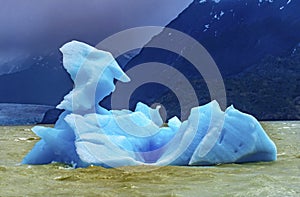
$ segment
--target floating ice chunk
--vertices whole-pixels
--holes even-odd
[[[53,129],[37,126],[32,129],[41,139],[21,162],[25,164],[45,164],[53,162],[60,162],[74,165],[76,167],[86,167],[90,165],[96,165],[106,167],[113,167],[137,165],[212,165],[222,163],[238,163],[260,161],[271,161],[276,160],[276,147],[255,118],[230,107],[224,113],[217,102],[213,101],[205,105],[193,108],[188,119],[182,122],[176,117],[171,118],[165,126],[159,112],[159,107],[153,109],[142,103],[137,104],[135,111],[125,110],[106,110],[97,104],[116,88],[112,80],[117,79],[127,82],[129,79],[109,53],[101,51],[82,43],[74,41],[64,45],[61,49],[64,56],[64,65],[74,81],[74,88],[64,99],[58,107],[67,110],[61,114]]]

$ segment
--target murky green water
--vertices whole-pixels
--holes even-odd
[[[275,142],[278,148],[278,161],[269,163],[230,164],[213,167],[150,167],[146,166],[132,167],[125,167],[117,169],[106,169],[99,167],[92,167],[85,169],[71,169],[66,166],[56,164],[37,166],[17,165],[37,141],[36,137],[30,130],[31,126],[9,127],[0,127],[0,151],[1,155],[0,164],[0,196],[300,196],[300,121],[296,122],[262,122],[263,126],[270,136]]]

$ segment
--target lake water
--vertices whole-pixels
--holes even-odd
[[[84,169],[72,169],[61,164],[56,164],[36,166],[30,165],[19,165],[19,163],[37,141],[37,137],[30,130],[31,126],[0,127],[0,151],[1,155],[0,164],[0,196],[231,196],[300,196],[300,121],[292,121],[284,122],[281,121],[277,122],[262,122],[263,126],[269,135],[274,141],[278,149],[278,160],[274,162],[262,163],[238,164],[229,164],[210,167],[152,167],[146,166],[130,167],[126,167],[115,169],[107,169],[99,167],[91,167]]]

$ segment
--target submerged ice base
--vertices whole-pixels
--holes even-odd
[[[276,160],[276,146],[267,135],[259,123],[253,116],[240,112],[232,106],[228,108],[223,112],[215,100],[203,106],[193,108],[188,119],[182,122],[176,117],[171,118],[165,126],[159,112],[159,108],[153,109],[142,103],[138,103],[134,111],[126,110],[107,110],[98,104],[101,100],[114,91],[115,87],[113,81],[116,79],[126,82],[130,81],[129,77],[124,73],[110,53],[98,50],[83,43],[72,41],[61,48],[63,55],[63,64],[74,82],[74,88],[57,107],[66,110],[61,114],[53,129],[41,126],[36,126],[32,129],[41,139],[33,148],[22,161],[23,164],[47,164],[53,162],[58,162],[70,164],[76,167],[85,167],[92,165],[107,167],[113,167],[139,165],[212,165],[224,163],[238,163]]]

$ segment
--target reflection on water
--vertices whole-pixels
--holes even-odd
[[[0,196],[38,196],[45,195],[49,196],[58,195],[93,196],[97,195],[104,196],[181,196],[300,196],[300,148],[299,144],[300,138],[300,121],[290,121],[288,122],[261,122],[264,128],[277,145],[278,151],[278,161],[269,163],[229,164],[212,167],[177,167],[173,166],[161,167],[137,166],[139,167],[124,167],[116,169],[106,169],[99,167],[90,167],[86,169],[72,169],[67,166],[56,164],[36,166],[17,165],[37,141],[38,139],[30,130],[30,126],[10,127],[0,127],[0,151],[1,155],[0,166]]]

